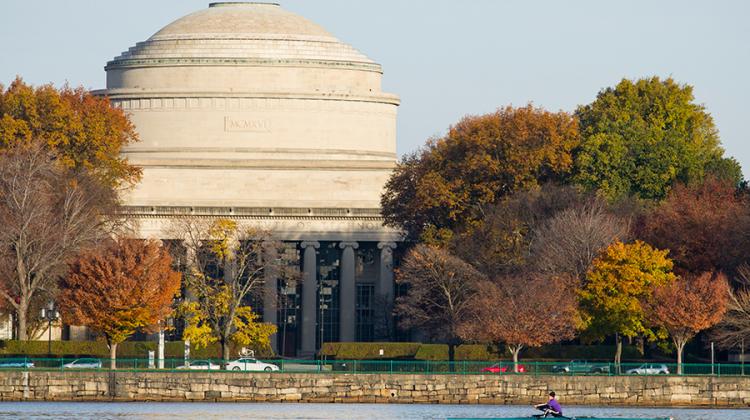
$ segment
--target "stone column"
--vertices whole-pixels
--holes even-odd
[[[278,271],[272,263],[277,257],[275,247],[263,247],[267,250],[264,256],[267,260],[265,263],[263,296],[263,321],[274,325],[278,325],[277,308],[278,299],[277,295],[278,291]],[[271,347],[274,352],[278,354],[278,333],[271,336]]]
[[[377,296],[382,296],[389,305],[393,304],[394,294],[393,258],[393,251],[397,245],[395,242],[380,242],[377,246],[380,250],[380,260],[378,280],[376,284],[375,292]]]
[[[303,260],[302,309],[301,336],[300,355],[305,356],[314,355],[316,350],[317,308],[317,260],[316,249],[320,247],[319,241],[306,241],[301,243],[301,247],[304,251]]]
[[[355,271],[355,254],[354,250],[358,248],[358,242],[342,242],[338,245],[342,250],[341,258],[339,290],[340,302],[339,306],[340,314],[340,333],[339,340],[342,342],[351,342],[356,340],[356,294]]]

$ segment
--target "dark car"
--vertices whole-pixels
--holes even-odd
[[[484,368],[480,371],[486,373],[510,373],[514,372],[513,365],[512,363],[497,363],[490,366]],[[525,366],[521,364],[518,364],[518,373],[522,373],[526,372]]]
[[[583,360],[571,360],[570,362],[565,364],[555,365],[552,367],[552,371],[558,373],[608,373],[610,369],[608,363],[593,363]]]

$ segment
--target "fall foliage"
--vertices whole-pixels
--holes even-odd
[[[182,241],[188,252],[187,270],[185,280],[190,299],[183,303],[180,311],[187,324],[182,337],[199,347],[218,341],[221,345],[223,360],[228,360],[230,341],[240,344],[267,347],[270,343],[270,335],[276,333],[276,325],[259,323],[248,302],[252,293],[258,291],[263,284],[266,272],[271,270],[277,273],[285,269],[272,255],[280,250],[281,244],[270,237],[269,233],[249,227],[238,225],[235,221],[227,219],[208,219],[187,217],[174,220],[171,229],[174,236]]]
[[[34,329],[36,323],[28,321],[37,316],[31,311],[55,295],[57,279],[67,272],[67,265],[79,252],[96,244],[112,232],[114,226],[106,216],[114,212],[116,201],[114,191],[95,180],[84,171],[72,171],[61,166],[41,142],[31,142],[7,150],[0,154],[0,296],[4,301],[4,306],[12,309],[16,315],[19,340],[27,340]]]
[[[571,170],[572,162],[571,151],[578,143],[577,122],[565,112],[552,113],[529,105],[521,108],[506,107],[490,114],[466,117],[450,128],[447,136],[429,142],[423,151],[409,156],[402,161],[387,184],[381,202],[386,223],[406,229],[412,238],[426,239],[435,243],[447,240],[452,232],[479,219],[487,207],[507,195],[534,187],[544,182],[564,179]]]
[[[516,371],[520,351],[526,347],[535,347],[574,338],[580,323],[577,305],[576,283],[573,279],[559,276],[547,276],[536,273],[523,273],[514,276],[510,275],[480,282],[471,301],[471,315],[465,318],[458,328],[459,334],[464,340],[493,343],[504,343],[512,354]]]
[[[418,328],[434,341],[447,343],[449,347],[449,359],[453,361],[455,347],[460,341],[458,330],[459,325],[465,322],[471,311],[473,295],[477,292],[477,283],[485,277],[470,265],[444,250],[432,246],[417,245],[407,254],[398,270],[396,279],[397,283],[407,286],[407,294],[396,299],[395,314],[400,317],[399,327],[406,329]]]
[[[654,288],[672,283],[676,276],[672,273],[673,263],[667,256],[668,251],[658,250],[641,241],[628,244],[617,241],[604,250],[593,262],[580,293],[580,302],[584,324],[586,328],[585,335],[591,339],[601,339],[610,334],[617,334],[617,353],[614,360],[619,366],[621,353],[621,341],[619,336],[633,337],[641,335],[649,339],[656,339],[659,333],[649,328],[642,302],[653,293]]]
[[[720,321],[725,313],[729,291],[727,279],[724,275],[706,272],[693,278],[689,277],[680,278],[671,283],[660,286],[655,289],[651,298],[646,300],[646,308],[647,316],[653,324],[666,329],[673,341],[677,351],[678,374],[682,374],[682,356],[685,345],[699,332],[711,327]]]
[[[152,240],[119,239],[101,252],[86,252],[71,265],[70,273],[61,282],[61,292],[59,302],[65,322],[88,327],[104,336],[110,348],[112,362],[110,367],[115,368],[116,346],[138,330],[152,327],[170,315],[172,303],[180,288],[181,275],[172,269],[172,260],[167,250]]]
[[[691,186],[679,185],[675,186],[667,198],[652,212],[646,216],[640,235],[643,239],[657,247],[670,250],[670,256],[679,271],[697,274],[708,271],[723,271],[732,274],[737,267],[748,259],[746,250],[750,247],[750,204],[745,194],[738,193],[734,184],[711,177],[702,182]]]
[[[131,165],[120,154],[123,147],[138,140],[134,127],[122,110],[113,108],[107,98],[94,96],[81,87],[73,89],[67,86],[57,89],[51,85],[32,87],[17,78],[6,89],[0,84],[0,148],[5,150],[41,139],[64,167],[79,170],[84,169],[108,186],[115,187],[125,184],[131,184],[139,180],[140,169]]]

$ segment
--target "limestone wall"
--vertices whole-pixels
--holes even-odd
[[[672,376],[634,377],[555,376],[409,375],[255,373],[161,372],[84,372],[0,371],[0,400],[59,400],[192,401],[319,402],[430,403],[469,403],[526,404],[543,401],[548,390],[556,391],[561,402],[566,405],[701,406],[750,407],[750,377],[676,377]]]

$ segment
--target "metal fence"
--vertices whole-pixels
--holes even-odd
[[[511,361],[454,361],[376,360],[259,360],[250,359],[232,360],[227,364],[215,359],[186,360],[182,359],[165,359],[162,366],[159,360],[142,358],[136,359],[126,358],[116,360],[116,370],[129,371],[171,371],[178,372],[201,371],[226,371],[239,373],[251,371],[301,373],[388,374],[525,375],[589,375],[608,376],[631,375],[677,375],[677,364],[659,362],[623,363],[619,366],[612,363],[569,361],[552,362],[520,361],[516,367]],[[35,358],[15,357],[11,358],[0,358],[0,370],[58,370],[63,371],[110,370],[110,360],[103,358]],[[750,365],[747,369],[744,364],[729,364],[725,363],[705,364],[683,363],[681,375],[702,376],[708,375],[725,376],[735,376],[750,375]]]

